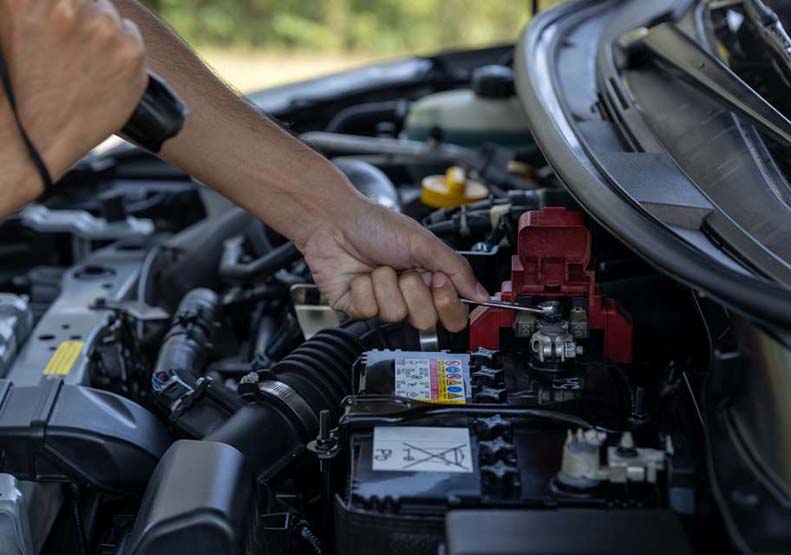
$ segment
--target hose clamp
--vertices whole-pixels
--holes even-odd
[[[309,437],[315,436],[319,428],[319,422],[315,413],[308,403],[292,388],[287,384],[280,381],[276,381],[267,380],[258,383],[258,391],[260,395],[275,402],[282,411],[290,413],[295,417],[298,424],[302,427],[305,434]]]

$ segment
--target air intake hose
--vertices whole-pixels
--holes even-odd
[[[319,415],[324,409],[337,418],[342,399],[352,393],[352,366],[363,351],[372,348],[405,348],[416,345],[417,338],[404,333],[405,325],[384,325],[375,321],[350,323],[342,327],[321,331],[270,368],[256,368],[241,380],[238,393],[201,375],[211,346],[212,331],[220,314],[217,294],[207,289],[196,289],[187,294],[181,302],[162,345],[152,376],[153,397],[170,413],[170,422],[182,435],[228,444],[242,452],[252,470],[265,473],[276,468],[280,460],[288,460],[293,451],[315,438],[319,428]]]
[[[194,289],[183,298],[173,318],[152,373],[152,390],[155,400],[169,412],[171,424],[183,434],[193,438],[201,438],[214,430],[244,404],[236,393],[208,378],[200,376],[211,348],[211,340],[219,312],[219,300],[217,294],[208,289]]]
[[[206,439],[232,445],[244,454],[251,467],[261,473],[279,468],[279,462],[288,460],[294,451],[316,437],[319,427],[319,413],[325,409],[336,415],[342,399],[351,392],[351,367],[363,351],[363,346],[353,332],[338,328],[319,332],[270,369],[258,369],[244,377],[238,389],[248,403]]]

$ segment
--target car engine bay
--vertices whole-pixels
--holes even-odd
[[[93,155],[78,165],[54,191],[0,224],[0,531],[3,553],[152,554],[169,553],[346,554],[687,553],[704,544],[713,552],[724,542],[706,483],[704,437],[699,392],[709,366],[711,335],[706,319],[726,318],[713,302],[645,263],[585,212],[559,182],[522,123],[506,49],[483,52],[467,70],[454,70],[412,86],[318,102],[296,102],[291,112],[278,113],[306,143],[328,156],[370,200],[415,218],[468,259],[479,279],[498,300],[537,310],[490,306],[471,307],[469,328],[459,333],[374,321],[350,321],[323,302],[298,249],[258,220],[157,159],[127,144]]]

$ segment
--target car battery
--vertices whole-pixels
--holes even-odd
[[[346,479],[336,498],[337,551],[350,554],[394,550],[399,552],[435,554],[444,537],[444,517],[449,510],[484,508],[531,508],[580,507],[603,508],[616,503],[622,506],[639,507],[656,505],[655,488],[606,484],[578,492],[559,479],[564,455],[575,456],[578,452],[569,449],[571,438],[583,433],[576,428],[574,416],[519,404],[502,364],[508,360],[497,352],[484,349],[468,354],[439,352],[373,351],[364,354],[354,367],[356,394],[346,400],[340,424]],[[581,443],[581,449],[596,453],[618,437],[591,431],[602,443],[592,447]]]
[[[506,416],[463,412],[480,405],[478,399],[482,393],[489,402],[506,404],[505,387],[498,354],[491,351],[472,354],[455,354],[439,352],[373,351],[365,354],[356,365],[355,378],[359,393],[346,408],[346,415],[352,424],[348,431],[348,470],[346,486],[336,498],[337,551],[351,554],[393,549],[396,542],[399,552],[434,554],[444,535],[444,516],[451,508],[491,506],[523,506],[527,503],[543,504],[553,475],[557,472],[564,440],[564,430],[522,429]]]

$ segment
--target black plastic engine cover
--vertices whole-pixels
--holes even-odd
[[[164,424],[152,414],[135,403],[112,393],[79,386],[65,385],[61,380],[46,379],[36,386],[14,387],[10,380],[0,380],[0,434],[1,470],[23,480],[72,482],[107,492],[139,492],[145,487],[158,461],[172,441]]]
[[[225,444],[211,441],[181,440],[174,443],[158,465],[147,489],[134,525],[122,551],[123,555],[232,555],[243,553],[249,517],[253,514],[251,490],[252,480],[245,468],[244,457],[237,449]]]

